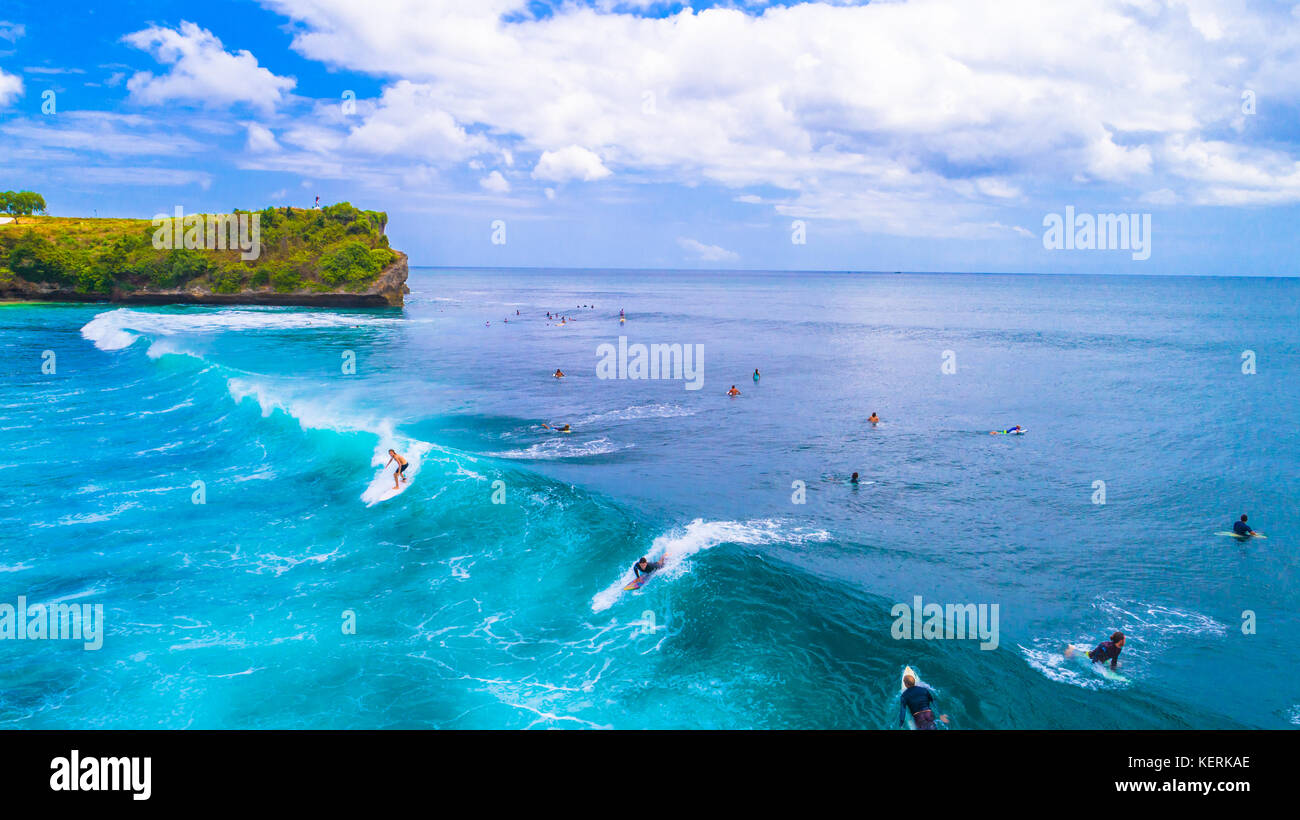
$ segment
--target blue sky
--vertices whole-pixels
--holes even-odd
[[[198,211],[344,200],[390,213],[390,238],[418,264],[460,265],[1295,275],[1300,230],[1300,6],[1208,0],[1100,0],[1088,4],[1016,0],[782,3],[528,2],[521,0],[233,0],[181,5],[145,0],[100,7],[8,0],[0,10],[0,188],[40,190],[55,215],[148,216],[178,207]],[[1119,249],[1048,250],[1043,219],[1070,207],[1080,214],[1151,214],[1150,258]],[[498,219],[506,224],[505,244],[491,242]],[[800,222],[807,242],[791,242]]]

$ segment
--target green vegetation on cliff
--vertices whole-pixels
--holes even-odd
[[[384,212],[359,210],[346,202],[318,209],[282,208],[234,212],[232,223],[245,216],[243,234],[230,227],[230,242],[213,243],[213,237],[223,233],[218,216],[186,215],[175,232],[151,220],[23,216],[0,227],[0,291],[14,291],[29,283],[92,296],[178,290],[233,294],[257,291],[283,293],[357,293],[373,285],[381,272],[398,258],[383,232],[388,218]],[[252,238],[252,224],[257,225],[256,259],[239,247],[235,237]]]

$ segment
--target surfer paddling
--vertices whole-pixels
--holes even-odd
[[[643,556],[634,564],[633,569],[637,579],[644,575],[648,575],[662,567],[662,561],[654,562],[649,562],[647,558]]]
[[[1111,670],[1116,671],[1118,659],[1126,640],[1124,633],[1117,631],[1112,634],[1110,640],[1101,642],[1096,648],[1086,654],[1092,663],[1104,663],[1109,660]],[[1072,657],[1076,648],[1072,645],[1068,645],[1065,653],[1067,658]]]
[[[389,449],[390,458],[384,468],[396,461],[398,466],[394,473],[395,484],[394,489],[399,489],[399,482],[409,482],[409,478],[405,476],[405,472],[409,466],[409,461],[397,453],[393,449]]]
[[[933,692],[929,687],[918,683],[914,674],[905,674],[903,678],[904,688],[900,696],[900,726],[905,725],[907,715],[911,714],[917,730],[931,730],[936,728],[935,717],[932,707],[936,701]],[[949,723],[948,715],[939,715],[938,719],[944,723]]]

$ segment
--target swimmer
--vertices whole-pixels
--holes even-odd
[[[874,424],[872,425],[878,424],[880,420],[877,414],[873,410],[873,412],[868,419],[869,423]]]
[[[554,378],[559,379],[564,378],[565,374],[561,370],[557,368],[557,369],[553,375]]]
[[[740,395],[740,391],[736,387],[734,383],[728,391],[727,390],[727,395],[731,397],[735,397]]]

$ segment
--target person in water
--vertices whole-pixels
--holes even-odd
[[[879,423],[880,419],[874,410],[868,420],[872,425]]]
[[[853,472],[849,480],[851,484],[855,484],[855,485],[859,483],[859,472]]]
[[[565,376],[561,369],[557,368],[557,369],[553,375],[556,379],[564,378]]]
[[[1233,523],[1233,531],[1236,535],[1244,537],[1250,537],[1255,535],[1255,531],[1246,523],[1248,519],[1246,514],[1242,514],[1239,520]]]
[[[398,466],[394,474],[395,482],[394,489],[399,489],[399,481],[404,482],[409,482],[409,478],[405,476],[405,472],[409,466],[409,462],[404,458],[392,449],[389,449],[390,458],[384,469],[395,460]]]
[[[654,571],[662,567],[662,561],[654,562],[649,562],[647,558],[643,556],[634,564],[633,568],[635,575],[639,578],[643,575],[649,575]]]
[[[994,434],[1000,433],[1003,434],[1014,434],[1018,433],[1023,432],[1023,428],[1019,424],[1001,431],[994,431]]]
[[[738,390],[734,384],[733,384],[729,390],[727,391],[727,395],[733,397],[740,395],[740,391]]]
[[[931,730],[936,728],[935,715],[932,709],[936,699],[931,688],[918,684],[914,675],[909,674],[904,676],[903,681],[905,688],[900,697],[900,726],[905,725],[906,716],[911,713],[917,730]],[[949,723],[947,715],[940,715],[938,719],[945,723]]]
[[[753,375],[753,380],[757,381],[760,379],[761,375],[758,369],[756,368]]]
[[[1117,667],[1118,658],[1126,641],[1125,635],[1118,630],[1112,634],[1110,640],[1102,642],[1094,649],[1087,654],[1092,663],[1104,663],[1109,660],[1111,670],[1114,671]]]

